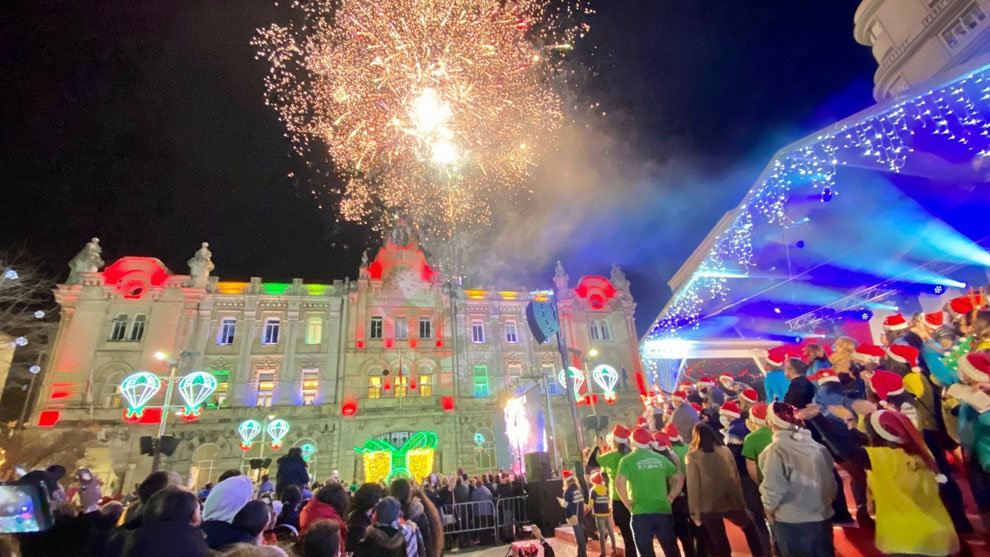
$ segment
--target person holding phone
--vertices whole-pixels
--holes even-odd
[[[107,538],[96,534],[101,530],[111,528],[113,524],[105,524],[99,511],[99,501],[103,498],[99,480],[87,469],[81,469],[75,474],[79,484],[78,496],[82,510],[79,514],[66,514],[60,508],[67,499],[65,491],[58,481],[60,479],[47,470],[34,470],[22,477],[18,483],[42,486],[42,494],[48,498],[49,511],[54,519],[54,525],[47,531],[17,535],[23,557],[63,557],[96,554],[92,546],[96,540]]]

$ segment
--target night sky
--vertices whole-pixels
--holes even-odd
[[[263,104],[264,63],[256,61],[249,42],[257,28],[290,16],[270,1],[130,2],[30,2],[0,14],[0,41],[5,85],[0,114],[2,197],[0,248],[22,248],[44,259],[46,271],[64,280],[67,262],[91,236],[100,236],[107,263],[122,255],[154,255],[180,274],[201,240],[210,242],[218,275],[229,281],[257,275],[276,282],[298,277],[321,282],[356,275],[362,249],[378,244],[378,235],[353,224],[336,224],[332,207],[320,210],[309,191],[322,179],[291,152],[275,113]],[[623,262],[639,304],[637,319],[641,333],[670,296],[666,282],[726,210],[738,203],[772,153],[790,141],[870,105],[875,60],[852,37],[852,18],[859,1],[601,0],[591,21],[592,30],[574,54],[586,70],[569,95],[596,100],[609,115],[604,126],[659,171],[656,181],[645,180],[649,195],[672,210],[639,217],[633,226],[595,235],[579,234],[519,276],[550,277],[553,258],[564,257],[573,280],[584,273],[607,273],[610,260]],[[671,185],[672,168],[703,186],[684,192]],[[626,220],[621,208],[597,217],[600,228]]]

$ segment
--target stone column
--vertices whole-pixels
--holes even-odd
[[[298,299],[289,302],[289,307],[287,312],[288,330],[283,348],[285,356],[278,374],[278,382],[274,396],[274,404],[289,404],[300,405],[302,401],[299,381],[300,377],[296,365],[296,350],[300,325],[300,303]]]
[[[235,377],[233,378],[232,395],[233,405],[242,406],[246,405],[246,398],[253,379],[251,375],[251,356],[257,332],[257,297],[248,295],[245,299],[243,318],[235,331],[235,337],[240,336],[239,357]]]

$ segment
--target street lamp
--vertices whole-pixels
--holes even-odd
[[[157,351],[154,355],[155,359],[169,365],[169,376],[162,378],[147,371],[138,371],[124,378],[120,386],[120,392],[129,405],[123,414],[126,421],[139,421],[146,405],[161,388],[163,381],[166,385],[165,397],[162,406],[158,432],[153,451],[152,472],[157,471],[160,465],[162,444],[169,414],[172,409],[181,407],[172,405],[172,397],[177,384],[180,395],[184,402],[182,417],[187,420],[194,420],[200,415],[203,402],[214,392],[217,386],[215,378],[210,374],[200,371],[194,371],[180,378],[176,373],[181,361],[199,355],[195,352],[183,351],[178,359],[172,358],[167,352]]]

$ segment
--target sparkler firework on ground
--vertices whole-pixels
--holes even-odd
[[[288,26],[274,25],[260,31],[254,42],[271,67],[267,80],[267,103],[277,111],[300,155],[322,151],[324,147],[348,183],[339,193],[342,216],[348,220],[387,226],[389,218],[401,212],[435,232],[462,224],[471,225],[488,220],[493,201],[509,194],[527,193],[526,181],[533,167],[550,148],[563,117],[560,97],[550,88],[551,81],[562,72],[562,57],[586,29],[580,18],[590,12],[580,0],[300,0],[292,3],[304,17]]]

